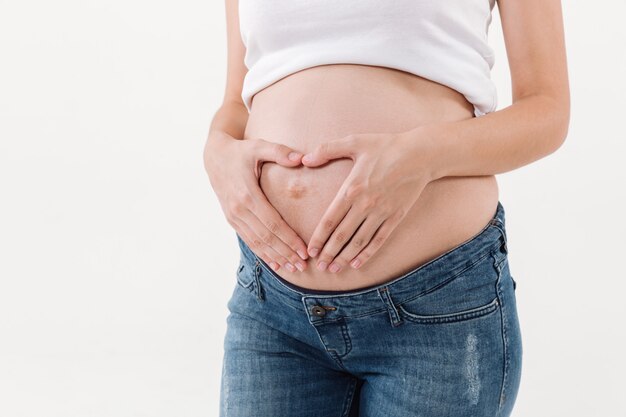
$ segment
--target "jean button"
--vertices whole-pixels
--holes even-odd
[[[326,314],[326,310],[322,307],[317,305],[312,307],[312,313],[317,316],[322,317]]]

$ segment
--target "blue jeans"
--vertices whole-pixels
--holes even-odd
[[[510,416],[515,402],[521,377],[522,343],[516,307],[515,286],[508,264],[504,210],[499,201],[496,214],[478,234],[434,259],[383,284],[345,291],[329,291],[306,289],[290,283],[279,276],[237,236],[241,252],[233,293],[229,300],[220,393],[220,417],[409,417],[455,417]]]

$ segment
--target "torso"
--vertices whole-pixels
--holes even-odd
[[[260,138],[287,145],[305,154],[322,142],[355,133],[400,132],[428,123],[460,120],[473,117],[473,107],[462,94],[448,87],[403,71],[382,67],[346,64],[315,66],[292,74],[262,90],[254,96],[244,138]],[[276,273],[289,282],[302,287],[321,290],[348,290],[384,283],[421,265],[464,242],[479,233],[495,213],[499,196],[496,178],[492,176],[443,177],[428,184],[415,204],[377,253],[357,270],[345,264],[339,273],[317,270],[315,263],[317,258],[309,258],[306,270],[290,272],[283,266]],[[290,169],[268,161],[262,165],[260,184],[269,201],[307,244],[313,232],[353,165],[351,159],[339,159],[317,168],[298,167]]]

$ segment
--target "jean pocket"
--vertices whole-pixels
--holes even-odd
[[[407,321],[424,324],[450,323],[479,318],[494,312],[499,309],[500,303],[497,287],[500,276],[499,266],[506,254],[499,249],[481,257],[450,278],[444,280],[431,289],[427,290],[396,304],[398,311]]]

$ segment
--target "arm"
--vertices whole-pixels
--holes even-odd
[[[218,109],[213,118],[209,132],[209,140],[214,133],[218,135],[226,134],[232,139],[242,138],[248,121],[248,112],[241,98],[241,91],[243,87],[243,81],[248,71],[244,63],[246,48],[242,42],[239,27],[238,0],[226,0],[226,45],[228,53],[227,57],[226,84],[222,106]]]
[[[214,135],[224,137],[224,134],[230,136],[231,139],[243,137],[248,118],[248,112],[241,98],[241,94],[244,78],[247,72],[244,62],[245,51],[245,47],[239,34],[238,5],[238,0],[226,0],[225,4],[227,35],[227,69],[225,90],[222,104],[215,114],[212,121],[209,132],[209,140]]]
[[[513,94],[513,104],[505,109],[475,118],[451,122],[435,122],[404,132],[389,134],[356,134],[324,143],[303,157],[302,162],[306,167],[315,167],[337,158],[348,157],[354,160],[354,166],[314,232],[309,244],[309,253],[315,257],[319,253],[318,269],[323,270],[330,264],[330,272],[338,272],[344,264],[359,268],[377,252],[417,200],[428,183],[444,176],[469,176],[490,175],[512,170],[546,156],[560,147],[567,135],[569,120],[569,92],[560,0],[498,0],[506,47],[510,64]],[[331,262],[340,268],[333,269]]]
[[[427,152],[431,154],[431,180],[447,176],[492,175],[512,170],[531,163],[550,154],[559,148],[567,136],[570,112],[570,102],[564,34],[560,0],[497,0],[511,72],[513,104],[501,110],[479,117],[459,121],[428,124],[407,132],[408,136],[428,138]]]
[[[245,47],[240,36],[237,0],[226,0],[227,34],[228,55],[227,60],[227,79],[223,102],[213,117],[204,149],[204,166],[212,186],[228,222],[247,245],[262,259],[277,271],[283,265],[293,272],[297,268],[302,270],[306,269],[306,263],[301,261],[308,259],[305,243],[285,221],[266,198],[259,185],[260,165],[265,161],[272,161],[284,166],[291,167],[300,165],[301,155],[285,145],[269,142],[263,139],[243,139],[248,118],[248,114],[241,97],[243,82],[247,70],[244,63]]]

